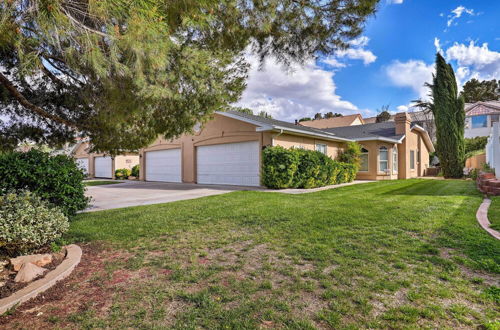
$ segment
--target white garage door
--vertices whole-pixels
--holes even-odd
[[[260,186],[259,155],[260,151],[259,142],[252,142],[232,143],[197,147],[197,182],[201,184],[221,184],[251,186]]]
[[[152,151],[146,152],[146,168],[145,175],[147,181],[177,182],[182,182],[181,173],[181,149],[168,149],[170,150]]]
[[[112,172],[112,158],[110,157],[96,157],[95,160],[95,177],[102,178],[111,178],[113,177]]]
[[[77,159],[76,160],[77,166],[84,171],[85,174],[88,174],[88,170],[89,164],[88,158],[79,158]]]

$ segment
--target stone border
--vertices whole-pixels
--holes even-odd
[[[45,291],[54,285],[59,281],[67,277],[80,262],[82,254],[81,248],[76,245],[73,244],[66,246],[66,258],[52,271],[48,272],[46,276],[29,284],[29,285],[7,297],[0,300],[0,316],[12,308],[19,304],[27,301],[33,298],[39,294]]]
[[[485,198],[484,199],[482,203],[478,209],[476,215],[477,220],[482,228],[487,231],[490,235],[499,240],[500,240],[500,232],[497,231],[491,228],[490,227],[491,224],[488,218],[488,210],[491,203],[491,199]]]

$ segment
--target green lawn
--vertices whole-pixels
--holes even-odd
[[[491,226],[490,227],[498,231],[500,231],[500,196],[496,196],[491,198],[492,202],[488,211],[488,218],[491,224]]]
[[[106,247],[102,272],[71,284],[71,292],[89,291],[95,281],[97,294],[66,314],[60,312],[62,302],[43,311],[48,325],[59,327],[73,327],[213,329],[293,328],[298,329],[329,328],[483,328],[498,329],[500,316],[500,242],[493,239],[478,226],[474,215],[482,199],[471,181],[445,180],[408,180],[370,183],[300,195],[248,191],[173,203],[80,214],[73,223],[67,239],[82,242],[103,242]],[[90,257],[97,259],[100,251]]]
[[[85,181],[84,185],[85,184],[87,186],[94,186],[103,185],[116,184],[121,183],[123,182],[99,180],[97,181]]]

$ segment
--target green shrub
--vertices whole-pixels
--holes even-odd
[[[87,207],[89,200],[85,195],[85,187],[83,183],[85,176],[83,172],[77,165],[74,159],[64,155],[51,156],[50,154],[34,149],[27,152],[11,152],[0,154],[0,195],[11,191],[22,190],[28,190],[34,192],[43,199],[59,207],[65,215],[70,216]]]
[[[473,138],[466,138],[464,139],[465,143],[465,152],[466,154],[479,150],[484,150],[486,146],[487,142],[487,137],[475,137]]]
[[[31,192],[27,191],[21,191],[18,193],[10,193],[0,196],[0,249],[4,251],[9,255],[17,255],[31,251],[49,244],[58,238],[69,229],[69,223],[67,218],[60,209],[45,201]]]
[[[130,169],[122,168],[123,169],[119,169],[115,170],[115,177],[118,179],[128,179],[129,176],[131,176],[131,171]]]
[[[262,169],[262,184],[267,187],[275,189],[280,189],[292,187],[294,182],[294,177],[297,171],[299,156],[295,150],[289,150],[279,146],[275,147],[264,148],[262,160],[263,164]]]
[[[355,142],[348,142],[347,145],[346,149],[339,154],[337,158],[338,161],[344,163],[352,164],[357,168],[355,169],[359,169],[360,164],[361,160],[361,146],[359,143]]]
[[[133,165],[131,172],[131,176],[133,176],[137,178],[140,176],[140,165],[138,164],[134,166]]]
[[[335,161],[320,152],[301,149],[287,149],[279,147],[268,147],[263,152],[262,184],[269,188],[279,189],[286,188],[311,188],[340,183],[351,182],[355,177],[357,170],[355,165]]]

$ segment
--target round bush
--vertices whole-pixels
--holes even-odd
[[[34,192],[43,199],[59,207],[65,215],[69,216],[74,215],[78,211],[86,208],[89,200],[85,195],[85,187],[83,183],[85,176],[84,172],[77,165],[74,159],[64,155],[51,156],[50,154],[37,150],[33,149],[27,152],[11,152],[0,154],[0,194],[4,194],[11,191],[24,190],[28,190]]]
[[[137,178],[140,176],[140,165],[138,164],[132,167],[131,175]]]
[[[18,255],[44,246],[52,242],[59,237],[69,229],[69,225],[68,218],[56,207],[54,207],[34,194],[28,191],[23,191],[18,193],[10,193],[0,196],[0,249],[5,251],[10,255]]]
[[[119,169],[115,170],[115,177],[118,179],[126,179],[131,175],[131,171],[130,169],[122,168],[123,169]]]

